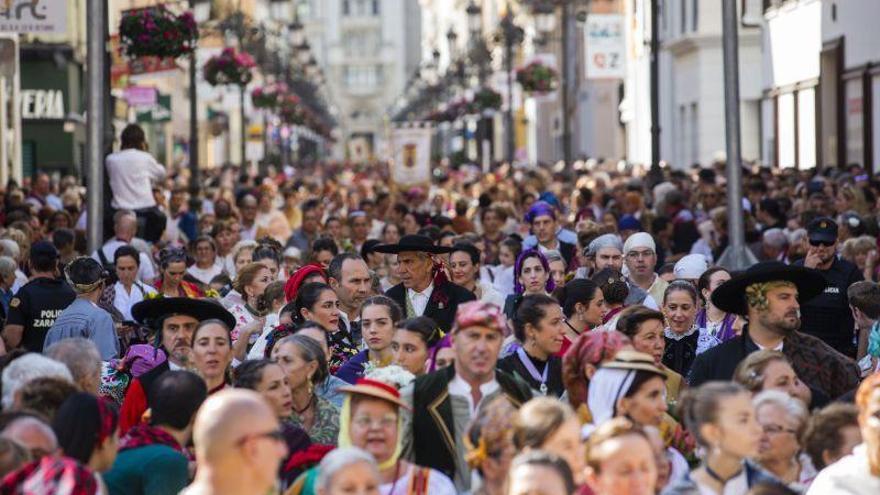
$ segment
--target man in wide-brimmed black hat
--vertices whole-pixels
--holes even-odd
[[[724,311],[746,316],[748,321],[741,335],[698,356],[692,367],[689,380],[692,387],[713,380],[730,380],[738,364],[750,353],[767,349],[781,351],[787,356],[799,378],[809,386],[835,398],[855,388],[859,382],[859,370],[855,362],[815,337],[801,333],[800,304],[814,298],[824,290],[826,284],[823,276],[815,270],[797,266],[789,266],[779,262],[765,262],[757,264],[718,287],[712,294],[712,303]]]
[[[219,304],[209,300],[189,298],[172,298],[160,297],[142,301],[132,306],[132,317],[139,323],[150,328],[154,332],[150,342],[158,349],[163,350],[167,358],[132,382],[127,391],[120,413],[120,428],[122,434],[129,428],[139,423],[144,412],[149,408],[148,397],[150,386],[156,379],[168,370],[186,369],[191,350],[193,334],[200,322],[208,320],[220,320],[230,329],[235,326],[235,318]]]
[[[398,255],[398,269],[401,283],[386,291],[386,295],[397,302],[405,311],[406,317],[425,316],[434,320],[440,329],[446,332],[450,332],[458,304],[476,299],[475,295],[466,289],[447,280],[438,262],[434,259],[433,255],[452,252],[452,248],[437,246],[426,236],[418,235],[406,235],[396,244],[387,244],[376,246],[373,251]]]

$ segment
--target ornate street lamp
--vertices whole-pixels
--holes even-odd
[[[298,61],[302,64],[306,64],[309,60],[311,56],[310,51],[310,45],[306,39],[304,42],[296,47],[297,57]]]
[[[305,42],[305,32],[303,24],[299,20],[297,16],[293,22],[288,26],[290,46],[297,47],[301,45]]]
[[[472,0],[466,8],[466,12],[468,21],[468,29],[472,35],[478,35],[482,29],[482,11],[479,5],[478,5]]]
[[[554,6],[547,2],[543,2],[536,5],[533,11],[535,18],[535,24],[538,31],[543,35],[547,35],[553,32],[556,28],[556,12]]]
[[[505,49],[505,69],[507,77],[507,108],[505,114],[506,140],[506,159],[512,165],[515,153],[514,130],[513,107],[513,81],[514,77],[513,70],[513,47],[518,44],[523,40],[524,34],[523,29],[515,24],[511,11],[507,10],[500,23]]]
[[[198,49],[196,45],[190,54],[188,79],[189,89],[190,136],[189,145],[190,193],[195,196],[200,187],[199,168],[199,140],[197,76],[197,53]],[[200,25],[210,20],[212,4],[211,0],[190,0],[190,5],[196,25]]]

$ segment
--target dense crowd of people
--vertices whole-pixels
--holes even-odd
[[[878,254],[880,183],[859,166],[808,171],[745,168],[743,207],[747,245],[757,261],[743,271],[729,271],[717,263],[729,244],[723,162],[705,168],[653,170],[593,160],[549,167],[496,166],[488,175],[470,166],[435,165],[432,184],[403,187],[391,183],[386,164],[312,163],[285,169],[206,169],[198,195],[189,190],[187,170],[167,170],[152,158],[140,127],[130,125],[121,136],[122,150],[107,157],[109,203],[106,218],[88,219],[82,205],[87,192],[71,179],[38,175],[6,189],[0,217],[0,314],[3,318],[0,396],[0,494],[453,494],[730,495],[761,494],[855,495],[880,493],[880,296]],[[90,220],[106,224],[107,241],[92,253],[85,248],[84,229]]]

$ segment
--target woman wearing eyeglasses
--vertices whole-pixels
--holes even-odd
[[[800,440],[806,428],[809,414],[803,402],[779,390],[768,390],[756,395],[753,401],[757,421],[763,430],[756,460],[760,466],[795,491],[803,492],[816,473],[809,459],[802,451]]]
[[[402,442],[400,432],[402,425],[401,409],[408,409],[408,405],[402,400],[396,383],[388,383],[375,378],[359,378],[356,384],[340,388],[347,395],[342,408],[338,444],[340,448],[355,447],[362,449],[372,455],[378,465],[381,483],[377,490],[383,495],[451,495],[457,493],[452,481],[442,473],[433,469],[415,465],[401,458]],[[302,485],[302,494],[312,493],[310,488],[319,476],[318,469],[313,469],[303,475],[296,485]],[[411,380],[412,376],[399,367],[395,367],[400,374],[392,379],[389,368],[384,370],[388,382],[406,380],[405,375]]]
[[[196,285],[184,280],[184,276],[187,268],[187,256],[185,251],[180,248],[166,248],[161,251],[159,257],[160,276],[155,287],[160,294],[165,297],[178,297],[199,298],[204,297],[204,294]]]

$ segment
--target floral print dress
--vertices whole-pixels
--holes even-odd
[[[339,409],[326,399],[320,396],[315,396],[315,422],[311,429],[306,429],[301,418],[295,411],[291,414],[290,421],[293,426],[299,427],[305,430],[314,444],[329,445],[336,446],[338,442],[338,438],[340,425]]]

